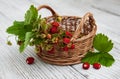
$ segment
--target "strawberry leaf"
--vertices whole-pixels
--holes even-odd
[[[23,24],[27,25],[33,23],[35,20],[36,22],[36,20],[38,16],[38,12],[36,8],[32,5],[31,5],[29,10],[26,12],[25,17],[25,23]]]
[[[99,51],[102,52],[108,52],[113,48],[113,44],[111,40],[107,39],[109,38],[103,34],[99,33],[101,34],[97,34],[94,39],[93,44],[94,48]]]
[[[32,38],[33,34],[32,32],[27,32],[25,38],[25,42],[21,45],[19,49],[21,53],[22,51],[23,53],[23,51],[27,46],[30,42],[31,38]]]
[[[114,59],[109,53],[95,52],[88,52],[84,58],[83,57],[82,62],[87,62],[91,64],[93,64],[97,62],[98,62],[104,66],[108,67],[112,65],[113,64],[115,60]]]

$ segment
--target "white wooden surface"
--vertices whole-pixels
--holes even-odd
[[[60,1],[56,0],[0,0],[0,79],[120,79],[120,30],[120,0],[58,0]],[[98,24],[98,28],[97,32],[101,32],[107,35],[112,39],[114,43],[114,47],[112,51],[110,53],[112,54],[116,61],[115,62],[111,67],[107,68],[102,66],[103,67],[99,70],[96,70],[91,67],[89,70],[83,70],[82,68],[82,64],[80,64],[69,66],[58,66],[47,64],[41,61],[38,56],[34,53],[34,49],[32,47],[28,47],[25,51],[24,53],[20,54],[18,50],[18,46],[15,43],[15,41],[13,41],[13,46],[10,47],[6,45],[6,38],[8,34],[5,31],[8,26],[11,25],[14,20],[22,20],[25,12],[29,7],[33,3],[36,7],[42,4],[47,4],[51,6],[52,8],[56,10],[56,12],[60,14],[61,15],[71,15],[82,16],[87,12],[91,12],[93,13],[96,20],[97,26]],[[25,59],[29,56],[33,56],[35,59],[35,63],[31,65],[27,65],[25,61]],[[41,11],[40,13],[44,16],[46,16],[51,15],[47,12],[45,12],[46,10],[43,12]],[[10,39],[13,40],[13,38]]]

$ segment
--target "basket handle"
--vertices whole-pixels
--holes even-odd
[[[45,8],[49,10],[52,14],[52,16],[59,16],[50,6],[46,5],[42,5],[37,8],[38,11],[42,9],[43,8]]]
[[[79,26],[77,27],[75,32],[74,33],[73,38],[72,36],[71,41],[74,42],[78,37],[84,28],[84,25],[87,20],[89,20],[90,17],[92,19],[92,23],[91,21],[92,24],[90,24],[95,26],[92,28],[96,27],[95,21],[93,17],[93,14],[89,12],[85,14],[82,18]],[[89,32],[88,36],[90,34]]]

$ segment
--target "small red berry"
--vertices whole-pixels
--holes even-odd
[[[49,51],[48,52],[47,50],[48,54],[53,54],[54,52],[54,47]]]
[[[57,22],[52,22],[52,26],[57,27],[59,26],[59,23]]]
[[[68,38],[63,38],[63,42],[66,44],[70,43],[70,39]]]
[[[68,47],[66,46],[64,47],[63,48],[64,51],[68,51]]]
[[[72,37],[72,34],[69,32],[67,31],[65,32],[66,36],[71,37]]]
[[[29,57],[26,59],[26,63],[29,64],[33,64],[34,62],[34,58],[33,57]]]
[[[90,65],[88,62],[84,62],[86,63],[83,63],[82,67],[84,68],[82,69],[89,69]]]
[[[76,45],[72,44],[70,49],[74,49],[76,47],[74,46]]]
[[[53,34],[58,32],[58,29],[56,27],[52,27],[50,30],[50,34],[51,32]]]
[[[93,68],[98,69],[102,68],[101,67],[101,64],[97,63],[94,63],[93,66]]]

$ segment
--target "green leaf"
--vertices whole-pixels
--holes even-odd
[[[111,66],[114,62],[115,61],[113,57],[113,56],[108,53],[101,53],[104,55],[102,55],[100,60],[99,61],[102,65],[107,67]]]
[[[18,36],[18,38],[22,41],[24,41],[26,30],[26,28],[24,28],[24,22],[22,21],[14,21],[13,25],[7,28],[6,32],[10,34],[14,34],[14,35]]]
[[[21,46],[20,44],[19,51],[22,52],[23,52],[25,48],[24,47],[24,42]]]
[[[41,38],[38,38],[34,39],[35,46],[36,45],[38,45],[44,42],[45,40]]]
[[[99,33],[101,34],[97,34],[94,39],[93,44],[94,48],[99,51],[102,52],[108,52],[113,48],[113,44],[111,40],[107,39],[109,38],[103,34]]]
[[[30,42],[31,38],[32,38],[33,34],[32,32],[27,32],[25,37],[25,41],[24,44],[21,45],[19,49],[21,53],[22,52],[24,51],[24,50]]]
[[[20,39],[22,41],[26,40],[25,39],[25,36],[26,32],[30,32],[32,30],[32,26],[30,25],[24,25],[24,22],[22,21],[14,21],[13,25],[7,28],[6,32],[10,34],[13,34],[19,37],[17,38]]]
[[[25,17],[25,25],[27,25],[33,23],[35,20],[36,22],[36,20],[38,16],[38,12],[36,8],[32,5],[31,5],[29,10],[26,12]]]
[[[82,62],[87,62],[91,64],[93,64],[97,62],[98,62],[104,66],[108,67],[112,65],[114,62],[115,61],[113,57],[108,53],[97,52],[93,53],[94,52],[88,52],[84,58],[83,57]]]
[[[7,28],[6,32],[10,34],[19,35],[23,30],[24,26],[24,22],[22,21],[14,21],[13,25]]]

